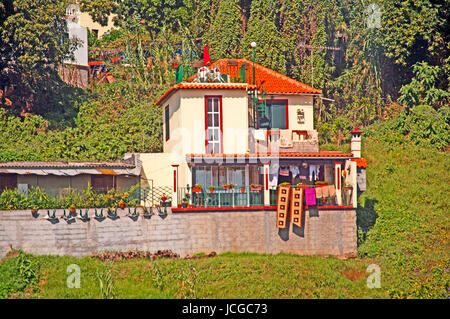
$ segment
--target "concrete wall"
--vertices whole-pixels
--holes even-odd
[[[341,257],[352,257],[357,255],[356,232],[356,210],[334,210],[308,211],[304,213],[305,220],[303,228],[291,227],[280,230],[276,227],[276,211],[209,212],[189,213],[170,213],[164,218],[153,216],[149,219],[140,216],[135,220],[125,216],[123,211],[119,209],[120,218],[114,220],[107,218],[102,221],[95,220],[85,221],[77,219],[71,224],[60,218],[55,224],[46,219],[46,212],[41,210],[37,218],[32,217],[30,211],[0,211],[0,257],[4,256],[10,248],[21,249],[34,254],[83,256],[104,251],[126,251],[135,249],[152,252],[163,249],[169,249],[181,255],[213,251],[220,253],[229,251],[238,252],[277,253],[284,252],[306,255],[331,255]],[[64,211],[58,210],[56,215],[61,216]],[[90,216],[95,213],[90,209]]]

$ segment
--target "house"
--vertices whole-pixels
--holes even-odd
[[[139,183],[140,179],[141,166],[138,154],[127,154],[122,162],[42,162],[38,161],[8,162],[0,162],[0,193],[6,188],[10,189],[17,188],[21,192],[26,192],[31,187],[38,187],[44,190],[49,194],[55,196],[61,195],[69,189],[77,191],[82,191],[91,185],[94,191],[101,193],[105,193],[110,189],[124,190]]]
[[[198,70],[196,74],[176,84],[164,93],[155,103],[163,109],[164,122],[163,126],[164,144],[162,153],[140,154],[143,162],[142,185],[157,187],[172,186],[171,195],[173,208],[187,203],[197,207],[271,207],[276,204],[277,188],[280,183],[301,184],[312,188],[325,185],[333,186],[332,195],[321,198],[319,204],[356,207],[357,194],[366,185],[361,170],[365,169],[365,160],[361,159],[361,132],[356,127],[352,133],[351,153],[319,150],[318,132],[314,127],[313,115],[314,97],[321,95],[321,91],[246,59],[222,59]],[[234,188],[230,191],[228,184],[233,184]],[[358,189],[358,175],[360,181]]]

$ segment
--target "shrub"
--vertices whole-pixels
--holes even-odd
[[[5,299],[12,294],[25,291],[24,290],[28,287],[36,283],[37,279],[36,273],[37,271],[37,267],[30,255],[26,254],[22,251],[18,251],[17,256],[7,258],[0,263],[0,299]]]

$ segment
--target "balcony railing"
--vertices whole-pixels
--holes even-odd
[[[215,187],[214,189],[204,188],[197,189],[192,187],[180,187],[178,190],[178,204],[182,207],[207,207],[243,207],[264,206],[263,190],[253,190],[249,187],[245,186],[235,186],[232,188]]]
[[[191,187],[182,187],[178,188],[178,206],[187,208],[206,207],[248,207],[265,206],[264,195],[264,190],[253,190],[247,186],[235,186],[229,190],[222,187],[216,187],[212,190],[204,187],[198,189]],[[352,206],[352,190],[344,188],[341,193],[342,199],[341,204],[338,204],[337,196],[330,196],[323,198],[316,198],[316,202],[317,206]],[[269,187],[269,206],[277,206],[277,195],[278,187]],[[316,185],[309,185],[308,188],[316,188]],[[290,187],[296,187],[295,184]]]

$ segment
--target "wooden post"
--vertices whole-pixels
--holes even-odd
[[[341,173],[342,175],[341,168],[341,163],[343,162],[334,162],[335,166],[335,185],[336,191],[337,205],[342,205],[342,190],[341,192],[342,186],[342,182]]]
[[[178,203],[178,166],[180,165],[176,164],[174,164],[172,165],[173,169],[173,180],[172,199],[172,207],[177,207]]]
[[[263,163],[264,181],[264,186],[263,190],[264,194],[264,206],[270,206],[270,198],[269,181],[269,163]]]

